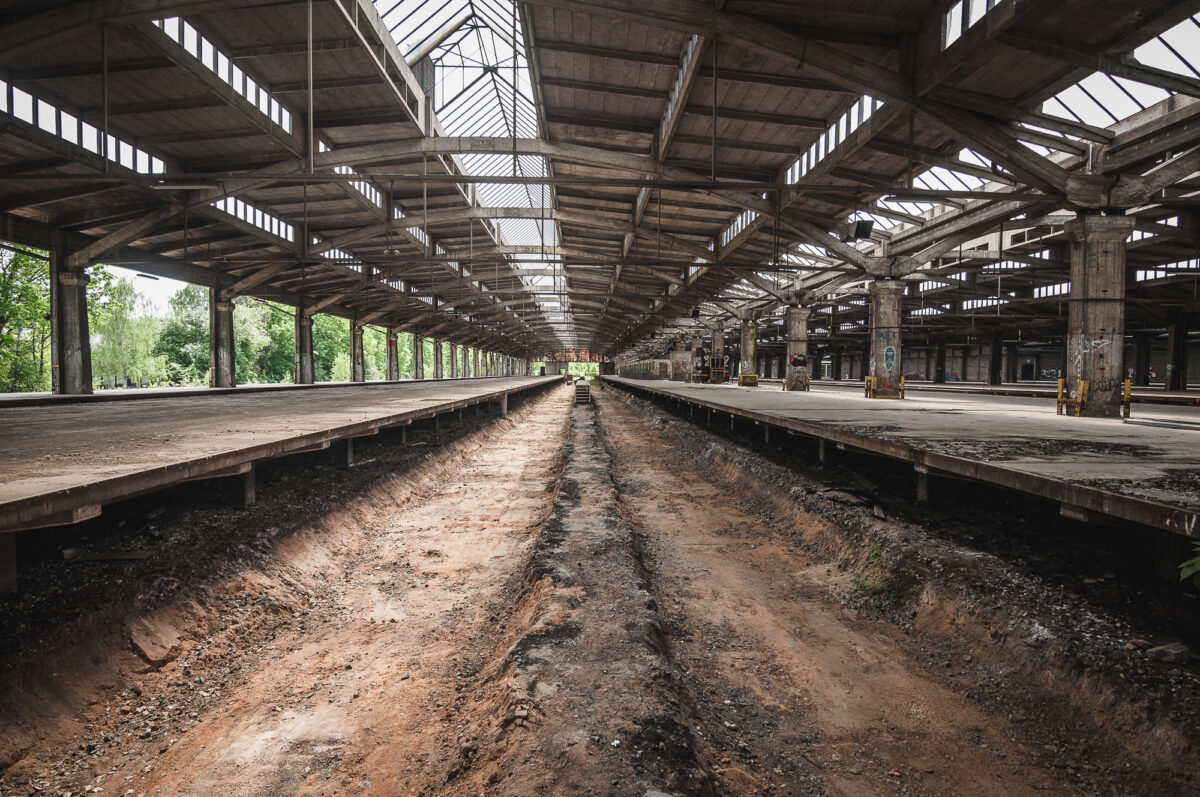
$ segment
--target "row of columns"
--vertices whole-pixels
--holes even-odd
[[[49,267],[50,275],[52,390],[61,394],[91,394],[93,387],[87,305],[87,287],[91,279],[84,269],[65,268],[65,248],[51,253]],[[210,289],[210,385],[221,388],[236,387],[236,352],[234,342],[234,301],[221,297],[218,289]],[[466,346],[452,345],[448,366],[450,378],[471,374],[475,376],[524,373],[528,371],[528,362],[493,352],[468,351]],[[314,315],[301,303],[295,314],[294,380],[298,384],[312,384],[315,380],[313,333]],[[351,324],[350,348],[351,382],[365,382],[364,325],[354,320]],[[399,380],[398,331],[389,326],[386,330],[386,380]],[[414,340],[414,378],[424,379],[424,338],[416,336]],[[443,378],[443,350],[440,342],[435,341],[433,366],[435,378]]]
[[[1115,417],[1120,414],[1125,368],[1123,352],[1126,268],[1126,242],[1134,227],[1134,218],[1122,215],[1082,214],[1064,226],[1071,247],[1070,266],[1071,283],[1064,374],[1066,390],[1075,395],[1085,380],[1089,386],[1089,399],[1083,414],[1096,417]],[[880,277],[869,285],[869,345],[864,354],[877,397],[899,397],[902,377],[902,298],[905,292],[905,281]],[[811,309],[794,305],[787,310],[786,378],[790,388],[803,383],[807,369],[790,365],[797,354],[807,356],[807,328]],[[1186,388],[1187,325],[1180,322],[1169,327],[1168,344],[1167,389],[1177,390]],[[740,370],[746,374],[757,371],[757,320],[749,314],[740,314]],[[988,382],[993,383],[1016,380],[1016,349],[1010,344],[1005,358],[1001,339],[992,340]],[[1148,370],[1149,338],[1136,338],[1135,371],[1143,381]],[[945,379],[945,344],[936,347],[935,375]],[[724,349],[724,333],[718,330],[713,333],[712,353],[721,354]]]

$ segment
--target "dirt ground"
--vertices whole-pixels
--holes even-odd
[[[371,462],[347,472],[315,460],[286,461],[260,481],[260,504],[247,510],[223,508],[182,492],[167,502],[141,501],[81,535],[56,538],[70,557],[44,555],[29,575],[27,593],[0,608],[0,795],[562,795],[1193,794],[1200,774],[1192,700],[1199,692],[1195,663],[1152,663],[1165,695],[1101,669],[1086,669],[1058,643],[1052,589],[1028,585],[1020,607],[1000,605],[989,588],[1004,570],[990,555],[931,537],[914,525],[881,517],[852,488],[820,482],[617,391],[600,392],[594,405],[572,407],[570,388],[558,388],[498,419],[468,416],[450,428],[373,441],[358,452]],[[1121,621],[1073,613],[1081,629]]]

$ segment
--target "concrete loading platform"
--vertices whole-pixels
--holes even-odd
[[[918,500],[929,500],[929,474],[970,479],[1060,502],[1063,515],[1083,520],[1114,518],[1191,537],[1200,537],[1200,413],[1177,407],[1146,408],[1130,421],[1056,416],[1053,403],[1042,399],[957,393],[921,392],[896,402],[865,399],[860,388],[823,387],[806,393],[725,385],[703,385],[607,377],[610,383],[635,393],[687,404],[700,411],[742,418],[764,426],[766,436],[774,429],[815,438],[823,462],[833,456],[834,448],[850,448],[911,463],[916,471]]]
[[[353,459],[353,439],[468,407],[494,403],[505,414],[509,397],[560,383],[558,378],[511,377],[335,387],[321,390],[227,391],[205,395],[183,395],[127,401],[0,408],[0,544],[12,538],[6,532],[74,522],[98,515],[105,503],[188,481],[226,476],[244,476],[249,501],[253,501],[253,465],[264,460],[342,444],[347,462]]]
[[[957,382],[937,383],[914,381],[906,381],[906,391],[919,391],[1000,396],[1012,396],[1055,399],[1058,387],[1052,382],[1010,383],[991,385],[975,382]],[[1169,391],[1154,387],[1133,387],[1131,393],[1131,403],[1200,407],[1200,391]],[[859,380],[818,380],[810,383],[813,388],[836,387],[850,387],[861,390],[863,382]],[[780,386],[784,380],[775,378],[760,378],[762,384]]]

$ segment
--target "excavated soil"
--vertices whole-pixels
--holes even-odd
[[[261,503],[248,510],[220,508],[184,492],[166,506],[144,500],[83,536],[57,538],[71,558],[45,556],[29,573],[27,592],[0,613],[0,795],[100,793],[130,795],[448,795],[1053,794],[1197,794],[1198,761],[1191,698],[1198,693],[1195,664],[1157,662],[1166,695],[1086,660],[1065,628],[1073,622],[1106,644],[1139,632],[1095,607],[1077,605],[985,553],[934,537],[915,524],[886,519],[851,486],[822,483],[620,393],[598,392],[596,405],[572,406],[573,390],[561,387],[497,419],[465,419],[452,429],[367,444],[359,454],[375,461],[349,472],[298,460],[260,483]]]

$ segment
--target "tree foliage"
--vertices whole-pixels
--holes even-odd
[[[100,381],[107,376],[128,378],[135,384],[159,385],[165,383],[168,375],[167,358],[156,351],[163,324],[162,320],[153,316],[151,304],[140,295],[129,279],[117,279],[99,301],[93,300],[89,285],[89,324],[92,337],[92,374]]]
[[[87,289],[93,372],[97,387],[104,387],[107,378],[139,385],[143,379],[150,385],[207,385],[210,365],[209,290],[188,284],[169,299],[167,312],[160,318],[132,280],[116,278],[100,265],[89,270],[92,280]],[[43,256],[0,250],[0,391],[50,390],[50,324],[49,267]],[[295,316],[292,307],[241,296],[234,304],[235,373],[239,384],[292,381],[294,376]],[[320,314],[314,317],[314,374],[317,381],[344,381],[350,379],[350,324],[346,319]],[[385,332],[376,327],[366,327],[363,338],[365,377],[369,380],[386,379],[387,353]],[[414,338],[408,334],[399,334],[397,350],[400,378],[413,378]],[[426,374],[432,378],[432,341],[426,340]]]
[[[0,250],[0,391],[8,392],[49,390],[51,386],[50,368],[49,273],[47,262],[30,253]]]

